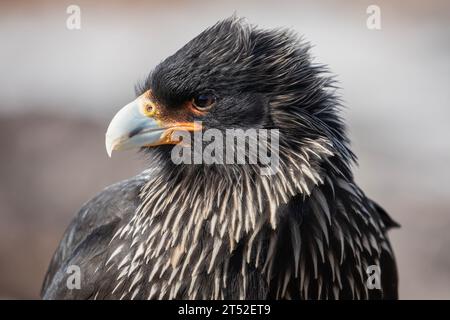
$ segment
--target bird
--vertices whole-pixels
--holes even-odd
[[[107,153],[134,148],[145,157],[149,166],[138,175],[110,186],[84,204],[68,227],[50,263],[41,291],[42,299],[283,299],[398,299],[398,275],[395,257],[387,232],[399,226],[382,207],[368,197],[356,183],[352,170],[358,161],[351,148],[342,111],[344,107],[339,92],[339,82],[326,65],[315,62],[311,50],[311,44],[293,30],[285,28],[265,29],[234,15],[212,25],[152,69],[147,78],[136,87],[136,99],[118,111],[110,123],[105,138]],[[186,131],[191,136],[212,129],[224,134],[231,129],[277,130],[279,167],[270,174],[261,174],[262,163],[177,163],[173,162],[173,150],[178,147],[192,148],[175,134]],[[73,265],[79,269],[80,284],[76,289],[68,285]]]

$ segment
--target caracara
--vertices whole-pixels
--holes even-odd
[[[138,89],[137,99],[120,110],[110,123],[106,136],[107,152],[136,147],[149,158],[148,169],[137,176],[110,186],[84,205],[68,228],[50,264],[43,286],[42,297],[47,299],[397,299],[397,271],[393,252],[387,234],[388,229],[397,225],[381,207],[367,197],[355,183],[351,167],[357,161],[351,150],[340,113],[341,106],[334,79],[324,66],[312,62],[309,45],[288,30],[264,30],[233,17],[220,22],[203,32],[157,66]],[[194,148],[183,138],[175,137],[180,130],[192,135],[213,129],[226,135],[228,129],[278,130],[279,165],[271,174],[262,174],[262,162],[214,162],[174,163],[172,155],[173,147]],[[79,269],[80,285],[76,287],[67,285],[74,266]],[[245,138],[245,145],[238,147],[242,151],[255,142]]]

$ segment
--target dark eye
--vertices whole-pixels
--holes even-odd
[[[210,93],[205,93],[207,94],[200,94],[195,97],[192,99],[192,103],[197,109],[202,110],[206,110],[210,108],[215,104],[217,99],[215,95]]]

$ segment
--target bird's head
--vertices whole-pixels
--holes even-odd
[[[113,150],[141,148],[157,154],[168,153],[180,140],[174,133],[181,130],[191,132],[214,128],[223,131],[227,129],[279,129],[280,149],[285,153],[290,149],[302,155],[302,148],[314,149],[314,144],[320,144],[328,150],[328,154],[334,154],[350,162],[353,156],[347,147],[347,141],[342,123],[338,115],[339,102],[333,92],[334,82],[323,67],[312,62],[309,51],[310,46],[288,30],[263,30],[248,24],[235,16],[216,24],[203,32],[157,66],[138,90],[138,98],[120,110],[110,123],[106,136],[106,146],[109,156]]]

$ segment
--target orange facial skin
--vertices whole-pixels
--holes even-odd
[[[152,94],[151,90],[148,90],[139,97],[138,96],[141,111],[145,116],[150,117],[157,121],[161,127],[167,128],[163,134],[160,141],[156,144],[178,144],[180,141],[172,139],[172,134],[176,131],[188,131],[192,132],[202,130],[202,126],[197,122],[189,121],[194,116],[204,115],[206,113],[195,108],[190,100],[183,104],[182,108],[175,111],[171,111],[161,104],[156,101]],[[153,144],[148,146],[154,146]]]

